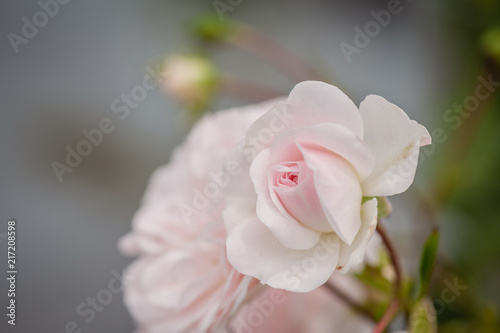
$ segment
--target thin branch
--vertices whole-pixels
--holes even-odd
[[[325,77],[315,69],[280,44],[256,30],[247,26],[241,26],[237,34],[231,37],[227,38],[227,41],[237,46],[258,56],[268,63],[281,71],[293,80],[298,82],[306,80],[312,80],[327,81]]]
[[[262,85],[245,80],[229,75],[225,75],[220,78],[219,85],[221,92],[250,102],[259,102],[265,100],[272,99],[281,96],[285,96],[286,93],[276,90],[272,88],[262,86]]]
[[[403,285],[402,280],[402,271],[399,259],[397,255],[396,250],[387,232],[383,226],[380,219],[379,219],[376,230],[381,237],[383,242],[389,253],[390,257],[396,276],[396,285],[394,293],[396,298],[400,296],[402,289]]]
[[[399,301],[398,299],[394,299],[391,303],[381,319],[373,331],[373,333],[383,333],[385,330],[389,325],[399,310]]]
[[[403,283],[403,279],[401,265],[395,248],[392,241],[389,236],[389,235],[385,229],[382,225],[382,222],[379,218],[377,226],[377,231],[381,237],[384,244],[386,248],[389,253],[392,264],[395,272],[396,278],[393,299],[391,303],[383,316],[374,330],[373,333],[382,333],[386,329],[397,313],[400,308],[400,298],[402,294]]]
[[[324,287],[328,289],[333,294],[340,299],[354,310],[368,319],[376,322],[376,319],[372,312],[358,303],[340,289],[328,282],[324,284]]]

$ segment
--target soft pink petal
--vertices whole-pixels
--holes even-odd
[[[315,81],[305,81],[298,84],[294,87],[285,103],[279,103],[255,122],[249,129],[247,137],[247,141],[257,140],[257,144],[252,144],[257,152],[269,146],[276,134],[295,128],[316,125],[322,123],[333,123],[343,126],[352,132],[360,138],[363,138],[363,122],[358,109],[354,103],[340,90],[336,87],[323,82]]]
[[[333,230],[325,215],[319,198],[316,192],[314,177],[314,173],[310,171],[305,179],[301,180],[299,184],[295,187],[290,189],[279,187],[273,188],[285,208],[294,218],[302,224],[314,230],[321,232],[332,232]]]
[[[236,317],[231,324],[232,332],[279,333],[369,333],[373,331],[375,323],[352,310],[347,304],[333,294],[326,288],[320,288],[308,293],[296,293],[275,289],[268,287],[253,300],[244,304]],[[344,290],[351,297],[362,304],[366,299],[366,291],[352,276],[336,274],[330,279],[329,283],[335,284],[337,288]],[[259,322],[256,313],[264,314],[263,323]]]
[[[362,193],[357,176],[351,165],[338,155],[321,147],[310,145],[298,145],[309,167],[314,170],[315,185],[317,193],[322,205],[323,210],[333,229],[345,243],[351,244],[359,230],[361,224],[360,209],[362,197]]]
[[[342,272],[346,273],[353,267],[361,263],[364,259],[366,248],[374,233],[377,223],[377,199],[373,199],[364,203],[361,209],[361,226],[359,231],[351,245],[341,244],[339,260],[337,269]]]
[[[257,200],[256,213],[263,224],[267,226],[282,245],[288,248],[298,250],[310,249],[317,243],[321,233],[311,229],[302,224],[289,214],[281,204],[277,204],[279,200],[275,191],[270,191],[268,179],[268,173],[270,166],[270,152],[267,148],[255,158],[250,170],[250,174],[255,186],[255,191],[258,197]]]
[[[376,158],[376,165],[372,173],[363,183],[363,192],[365,196],[388,196],[403,192],[412,184],[415,174],[417,165],[420,146],[431,144],[431,137],[425,127],[410,119],[403,110],[379,96],[370,95],[359,105],[365,126],[365,141],[371,148]]]
[[[244,221],[231,231],[227,240],[227,253],[229,261],[240,273],[252,276],[258,279],[263,283],[275,288],[284,289],[297,292],[308,292],[324,284],[336,268],[339,252],[339,238],[333,233],[323,234],[317,245],[307,250],[292,250],[283,246],[274,236],[270,230],[256,218]]]
[[[345,127],[353,132],[361,138],[363,138],[363,122],[357,107],[348,96],[335,86],[319,81],[305,81],[296,85],[291,92],[287,101],[296,111],[298,116],[296,121],[300,127],[313,125],[324,122],[339,124]],[[306,122],[300,122],[301,120]]]
[[[277,136],[271,146],[271,163],[278,163],[284,161],[293,161],[302,159],[301,154],[296,145],[297,143],[304,145],[312,144],[323,147],[339,155],[349,162],[356,171],[361,181],[371,174],[375,165],[375,158],[371,152],[371,148],[367,145],[351,131],[340,125],[331,123],[323,123],[317,125],[299,128],[287,131]]]

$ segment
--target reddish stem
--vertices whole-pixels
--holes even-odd
[[[373,333],[383,333],[389,325],[399,310],[399,300],[395,299],[391,303],[386,311],[378,324],[373,331]]]
[[[268,63],[281,71],[293,80],[298,82],[306,80],[318,80],[328,82],[322,74],[295,55],[286,48],[257,30],[247,26],[242,26],[236,34],[228,38],[227,41],[237,46],[258,56]]]
[[[223,93],[240,98],[249,102],[259,102],[265,100],[272,99],[281,96],[285,96],[286,93],[276,90],[272,88],[265,87],[255,83],[231,76],[227,75],[221,78],[219,87]]]
[[[396,276],[396,280],[395,285],[396,283],[395,291],[394,293],[396,298],[399,297],[400,293],[402,289],[402,271],[399,259],[395,248],[387,232],[381,223],[381,220],[379,219],[376,230],[381,237],[383,242],[389,253],[391,261],[395,271]]]
[[[337,297],[349,306],[354,310],[368,319],[372,321],[376,321],[375,317],[374,317],[373,313],[354,300],[348,295],[338,288],[332,284],[328,282],[323,286],[325,287]]]

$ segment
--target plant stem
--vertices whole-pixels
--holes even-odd
[[[274,67],[278,69],[293,80],[298,82],[306,80],[317,80],[327,82],[326,78],[312,67],[291,52],[283,46],[260,32],[248,26],[241,26],[236,34],[225,40],[245,50],[255,54]]]
[[[240,98],[249,102],[258,102],[269,99],[275,98],[281,96],[285,96],[286,93],[276,90],[272,88],[264,87],[258,84],[229,75],[225,75],[220,78],[219,85],[220,90],[224,93],[235,97]]]
[[[403,287],[402,280],[402,271],[399,259],[397,255],[396,250],[387,232],[383,226],[380,219],[379,220],[376,229],[381,237],[383,242],[389,253],[390,257],[395,273],[396,277],[394,293],[396,299],[401,295],[402,287]]]
[[[394,317],[397,313],[399,309],[399,302],[401,302],[397,299],[394,299],[391,303],[386,311],[378,324],[373,331],[373,333],[383,333],[388,326],[390,324]]]
[[[403,283],[402,271],[399,259],[395,248],[392,241],[389,236],[389,235],[385,229],[382,225],[382,222],[379,218],[377,225],[377,231],[381,237],[383,242],[389,253],[392,264],[395,272],[396,278],[395,285],[393,293],[393,299],[391,303],[383,316],[373,332],[374,333],[381,333],[385,330],[399,310],[401,301],[400,300],[402,295]]]
[[[333,294],[340,299],[354,310],[365,317],[373,321],[376,321],[376,319],[372,312],[358,303],[354,300],[348,295],[338,288],[332,284],[328,282],[324,284],[324,287],[328,289]]]

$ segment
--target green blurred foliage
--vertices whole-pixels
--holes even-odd
[[[420,299],[427,294],[429,285],[431,281],[432,276],[436,262],[437,253],[439,241],[439,233],[435,230],[429,237],[424,245],[421,258],[419,280],[419,292],[418,299]]]
[[[431,197],[438,222],[455,239],[452,248],[445,248],[446,258],[441,258],[438,264],[441,274],[434,278],[430,288],[432,299],[436,300],[435,305],[444,304],[446,308],[438,309],[439,332],[470,333],[500,332],[498,313],[500,306],[500,212],[498,205],[500,201],[500,95],[497,87],[488,99],[481,102],[480,106],[454,130],[448,123],[444,128],[449,138],[432,157],[432,171],[428,180],[433,192]],[[444,88],[443,93],[449,92],[445,109],[456,103],[462,103],[467,96],[473,95],[480,75],[486,78],[491,74],[496,82],[500,82],[500,1],[486,0],[446,1],[445,16],[442,21],[449,38],[457,43],[454,55],[458,70],[454,71],[453,86]],[[442,302],[443,294],[447,287],[442,281],[452,281],[457,277],[469,287],[450,302]],[[437,119],[439,126],[443,125],[443,119]],[[438,117],[442,117],[443,111],[438,111]]]
[[[411,313],[409,327],[410,325],[410,333],[437,333],[437,327],[435,310],[431,300],[427,298],[424,298],[417,302],[414,306]]]

